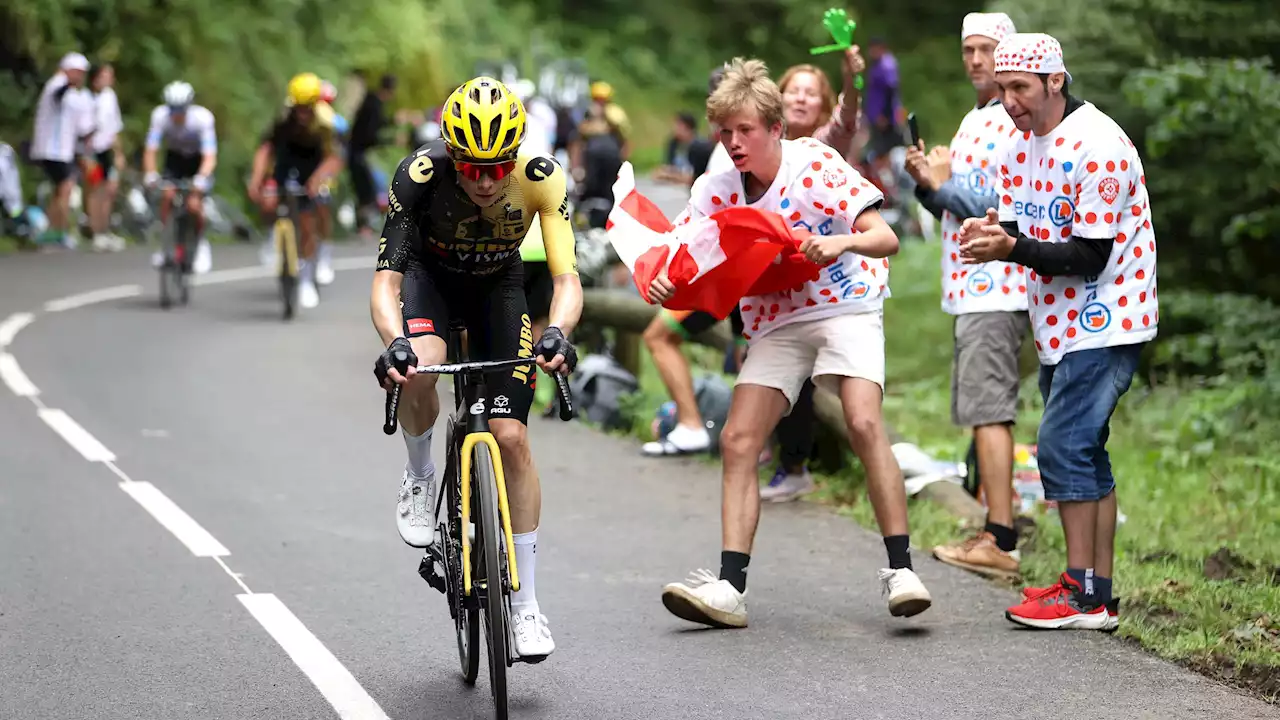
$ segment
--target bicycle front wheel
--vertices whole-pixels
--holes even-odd
[[[484,577],[483,616],[489,653],[490,684],[495,707],[495,717],[499,720],[508,718],[506,672],[508,665],[508,623],[506,600],[504,551],[505,547],[500,521],[496,479],[493,461],[488,445],[478,444],[474,447],[472,496],[479,496],[480,525],[477,541],[482,547],[480,554],[485,569],[478,577]]]
[[[447,579],[451,614],[454,620],[461,668],[464,682],[473,686],[478,676],[479,662],[479,636],[480,628],[479,605],[474,592],[470,598],[464,595],[462,563],[462,536],[469,531],[461,524],[461,502],[459,493],[457,449],[453,444],[454,430],[452,417],[445,446],[450,449],[444,476],[446,484],[443,494],[447,507],[443,515],[448,518],[444,535],[446,544],[445,553]],[[472,554],[474,577],[479,577],[477,555]]]

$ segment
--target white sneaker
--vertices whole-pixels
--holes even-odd
[[[877,574],[882,586],[882,594],[888,596],[888,605],[891,615],[898,617],[911,617],[927,610],[931,605],[931,596],[917,575],[911,569],[903,568],[901,569],[880,569]]]
[[[785,502],[797,499],[806,494],[813,492],[816,488],[812,476],[806,470],[798,474],[786,474],[777,482],[760,488],[760,496],[762,501],[773,502]]]
[[[554,652],[555,646],[546,616],[541,614],[537,606],[512,607],[511,632],[515,653],[525,659],[545,658]]]
[[[335,278],[335,272],[332,266],[331,249],[329,243],[322,243],[319,248],[315,274],[316,283],[321,286],[326,286],[331,284]]]
[[[668,584],[663,588],[662,597],[663,604],[672,614],[689,621],[721,628],[742,628],[747,626],[746,592],[741,593],[727,580],[719,579],[708,570],[698,569],[685,582]]]
[[[710,436],[705,428],[690,428],[683,425],[677,425],[662,440],[645,443],[642,447],[642,452],[646,455],[654,456],[675,455],[706,452],[710,447]]]
[[[299,281],[298,290],[298,300],[300,305],[305,309],[312,309],[318,306],[320,300],[318,290],[314,282],[308,279],[303,279]]]
[[[407,468],[402,476],[402,483],[399,493],[396,521],[398,530],[403,541],[410,546],[420,548],[428,547],[433,543],[435,526],[434,518],[435,496],[434,467],[425,480],[417,480],[410,478]]]
[[[113,239],[108,234],[100,233],[93,236],[92,247],[94,251],[101,252],[112,251],[114,247]]]
[[[212,264],[211,251],[211,245],[207,239],[202,238],[197,242],[197,247],[193,261],[192,269],[195,274],[207,274],[211,269]]]
[[[151,263],[154,268],[160,268],[164,263],[164,257],[162,251],[155,251],[151,256]]]

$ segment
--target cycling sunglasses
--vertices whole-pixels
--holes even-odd
[[[500,181],[515,170],[516,160],[511,160],[498,163],[488,163],[484,164],[455,160],[454,165],[457,171],[464,177],[473,182],[478,181],[482,175],[487,175],[496,181]]]

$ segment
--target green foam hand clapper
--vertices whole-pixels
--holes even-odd
[[[856,22],[848,18],[846,11],[838,8],[831,8],[824,13],[823,24],[830,33],[835,43],[831,45],[810,48],[811,55],[823,54],[833,52],[841,52],[851,47],[853,34],[857,26]],[[860,91],[863,87],[863,80],[860,74],[855,80],[855,87]]]
[[[848,18],[845,10],[833,7],[825,12],[823,18],[823,24],[830,33],[836,44],[811,48],[810,53],[814,55],[847,50],[852,44],[852,37],[858,23]]]

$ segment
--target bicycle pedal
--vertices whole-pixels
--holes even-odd
[[[549,655],[545,655],[525,657],[516,655],[513,662],[520,662],[525,664],[534,665],[539,664],[549,658]]]
[[[429,556],[424,556],[420,561],[418,572],[421,577],[432,587],[442,593],[446,593],[447,589],[445,579],[436,573],[434,559]]]

